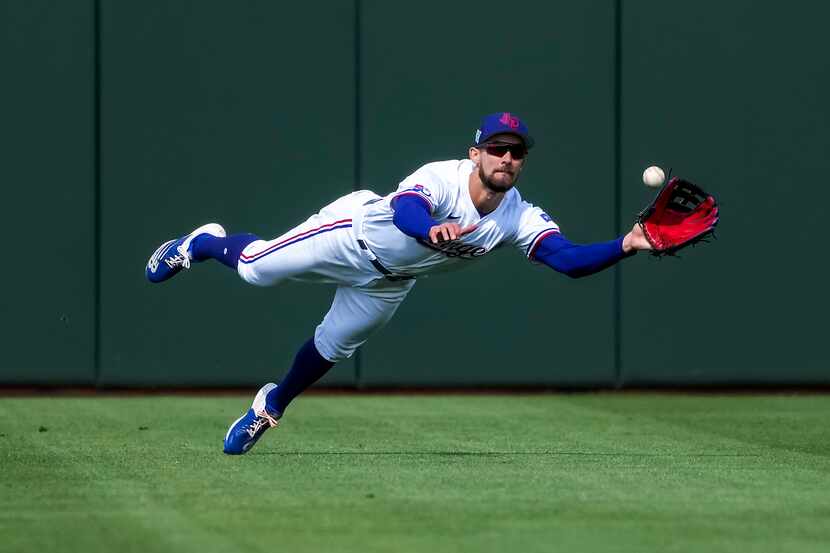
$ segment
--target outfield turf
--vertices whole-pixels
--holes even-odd
[[[830,395],[737,395],[611,394],[524,395],[305,396],[294,402],[280,429],[271,430],[247,456],[231,457],[221,453],[223,433],[250,401],[249,396],[180,397],[0,398],[0,552],[307,552],[638,552],[830,552]]]

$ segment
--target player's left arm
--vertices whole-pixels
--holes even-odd
[[[597,273],[636,253],[636,249],[626,244],[627,235],[611,241],[581,245],[573,243],[556,231],[539,240],[536,247],[531,253],[530,258],[535,261],[541,262],[559,272],[573,278],[580,278]]]
[[[634,254],[638,251],[651,248],[639,225],[635,225],[629,233],[612,241],[588,244],[575,244],[563,236],[558,226],[547,214],[537,207],[525,203],[517,231],[516,245],[524,249],[528,258],[533,261],[542,263],[572,278],[579,278],[599,272]]]
[[[623,249],[626,253],[633,251],[653,250],[653,247],[647,239],[641,225],[636,222],[633,226],[631,231],[624,236],[622,245]]]

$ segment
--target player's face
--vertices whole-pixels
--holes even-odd
[[[494,192],[505,192],[514,186],[517,181],[525,160],[526,150],[522,141],[519,137],[509,134],[501,134],[493,137],[487,144],[477,148],[471,149],[471,159],[478,165],[479,177],[485,187]]]

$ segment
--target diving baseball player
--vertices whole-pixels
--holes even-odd
[[[278,385],[270,382],[258,391],[250,408],[230,426],[224,440],[224,453],[245,454],[268,429],[277,425],[291,401],[321,377],[337,362],[351,356],[373,333],[388,322],[420,276],[428,273],[463,268],[505,244],[517,248],[531,261],[544,264],[571,277],[584,277],[606,268],[639,251],[651,248],[637,224],[627,235],[608,242],[585,245],[573,244],[562,235],[558,225],[541,209],[524,200],[515,186],[533,142],[526,125],[515,115],[505,112],[484,116],[466,159],[428,163],[403,180],[396,191],[383,197],[369,190],[355,191],[331,203],[297,227],[270,241],[250,234],[227,235],[222,226],[211,222],[182,237],[165,242],[153,254],[146,265],[146,276],[154,284],[169,279],[196,262],[214,259],[237,271],[241,279],[258,286],[273,286],[286,279],[335,284],[337,289],[331,307],[310,339],[301,346],[289,371]]]

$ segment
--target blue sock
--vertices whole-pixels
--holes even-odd
[[[266,400],[269,410],[274,410],[281,414],[292,400],[324,375],[335,364],[321,356],[314,344],[314,339],[310,338],[300,349],[295,357],[292,367],[277,387],[267,395]]]
[[[240,254],[248,244],[261,239],[254,234],[242,234],[232,235],[225,238],[215,236],[208,234],[202,234],[194,238],[191,244],[191,256],[194,261],[203,261],[209,259],[215,259],[227,266],[236,270],[238,263]]]

